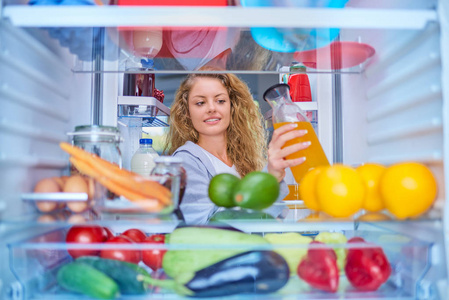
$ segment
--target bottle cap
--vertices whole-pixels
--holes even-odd
[[[153,140],[152,142],[152,139],[140,139],[140,144],[152,144]]]

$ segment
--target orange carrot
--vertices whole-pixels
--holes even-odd
[[[92,177],[105,187],[115,194],[123,196],[129,200],[135,203],[147,211],[152,212],[157,212],[161,210],[164,206],[156,199],[149,199],[144,195],[131,191],[122,186],[116,184],[100,174],[93,169],[85,162],[71,156],[70,161],[81,173]]]
[[[128,189],[138,193],[146,195],[151,198],[156,198],[165,204],[171,204],[171,192],[166,187],[155,181],[147,179],[135,173],[122,169],[116,165],[101,158],[78,147],[62,142],[64,143],[60,143],[61,148],[72,156],[87,163],[92,168],[101,175],[118,184],[124,186]]]

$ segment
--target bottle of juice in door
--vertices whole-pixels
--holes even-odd
[[[289,141],[283,146],[286,147],[298,143],[310,141],[311,145],[307,148],[294,153],[285,158],[289,159],[304,157],[307,159],[301,164],[291,168],[294,177],[296,182],[299,183],[303,176],[307,173],[309,169],[319,166],[330,165],[311,123],[300,108],[300,107],[293,103],[290,97],[289,84],[276,84],[268,89],[264,94],[263,97],[270,105],[273,111],[273,115],[272,119],[274,130],[288,123],[298,123],[296,130],[307,130],[307,134],[301,137]]]

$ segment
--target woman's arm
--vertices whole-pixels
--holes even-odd
[[[187,184],[180,208],[184,216],[186,223],[191,224],[202,224],[206,223],[209,217],[214,213],[217,208],[211,201],[208,196],[208,189],[209,183],[212,177],[211,173],[201,161],[201,160],[196,157],[187,151],[179,151],[174,154],[174,156],[183,158],[183,167],[185,168],[187,175]]]

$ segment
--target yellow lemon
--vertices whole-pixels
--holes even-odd
[[[382,165],[374,163],[367,163],[360,166],[356,169],[359,173],[364,181],[367,189],[365,199],[363,203],[362,207],[368,211],[372,212],[376,212],[381,210],[385,208],[383,202],[382,198],[380,194],[379,185],[380,178],[386,169],[386,167]]]
[[[304,200],[304,205],[308,208],[316,211],[320,210],[319,204],[316,197],[316,180],[318,176],[327,166],[322,166],[320,167],[314,168],[308,171],[300,181],[299,189],[299,193],[300,199]]]
[[[416,217],[427,211],[432,205],[437,195],[438,190],[436,180],[431,171],[423,164],[415,162],[403,162],[388,167],[380,179],[380,191],[386,208],[395,216],[400,219],[412,217]]]
[[[318,202],[322,211],[334,217],[338,217],[342,218],[351,216],[362,208],[362,206],[366,191],[365,185],[359,173],[352,167],[340,164],[336,164],[324,170],[318,175],[316,189]]]

